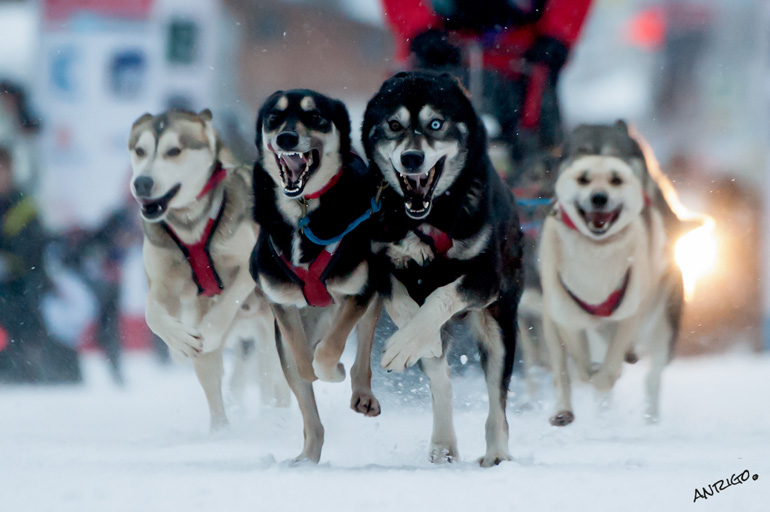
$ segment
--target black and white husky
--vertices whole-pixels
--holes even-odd
[[[573,131],[565,146],[556,184],[556,206],[544,224],[540,246],[540,265],[543,294],[544,336],[551,359],[556,393],[556,410],[550,422],[561,427],[574,421],[566,354],[572,357],[577,375],[582,381],[590,381],[599,391],[609,391],[619,376],[623,361],[635,362],[637,351],[648,352],[652,358],[647,382],[647,416],[650,421],[657,421],[661,372],[669,360],[678,329],[683,301],[682,275],[673,258],[673,246],[683,225],[672,211],[648,170],[645,157],[638,143],[630,135],[624,122],[613,125],[580,126]]]
[[[385,369],[399,371],[417,362],[429,377],[433,401],[434,424],[430,457],[433,462],[451,462],[459,456],[452,417],[452,393],[446,357],[446,343],[441,343],[440,327],[457,315],[466,314],[478,340],[489,393],[489,414],[486,425],[487,452],[479,461],[482,466],[491,466],[509,459],[506,399],[514,360],[517,309],[522,287],[521,234],[512,195],[502,183],[486,154],[486,134],[464,91],[450,74],[400,73],[386,81],[367,107],[362,131],[365,150],[373,173],[380,174],[389,186],[382,194],[382,208],[373,237],[373,249],[382,265],[389,270],[390,277],[384,284],[382,292],[387,312],[400,329],[386,343],[382,363]]]
[[[370,281],[369,256],[371,251],[369,218],[376,209],[377,181],[373,179],[361,158],[351,152],[349,118],[345,106],[340,102],[309,90],[277,91],[267,99],[260,110],[256,126],[256,142],[260,156],[254,168],[255,220],[262,227],[252,257],[252,273],[271,303],[283,341],[278,346],[287,379],[298,400],[304,422],[305,446],[298,459],[319,461],[323,440],[323,429],[318,414],[311,382],[316,379],[337,382],[345,378],[344,366],[338,362],[349,334],[361,317],[365,318],[367,336],[359,336],[358,353],[352,372],[353,396],[351,406],[357,411],[370,416],[378,415],[381,407],[370,391],[370,354],[376,316],[364,316],[375,293]]]

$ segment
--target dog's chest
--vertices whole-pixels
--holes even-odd
[[[627,273],[639,271],[639,262],[647,257],[634,230],[630,230],[626,235],[613,242],[600,245],[593,243],[578,233],[568,232],[561,235],[558,265],[558,272],[562,283],[582,300],[590,304],[599,304],[603,302],[622,285]]]

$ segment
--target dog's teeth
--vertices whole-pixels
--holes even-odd
[[[430,203],[427,201],[423,201],[423,209],[427,209],[428,208]]]

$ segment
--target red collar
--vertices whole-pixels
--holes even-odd
[[[323,188],[316,192],[308,195],[304,195],[305,199],[317,199],[330,190],[338,181],[342,175],[342,167],[338,171],[329,181]]]
[[[222,166],[221,162],[217,161],[216,166],[209,179],[201,191],[195,199],[200,199],[213,189],[225,178],[227,174],[227,170]]]
[[[589,304],[583,301],[567,288],[560,276],[559,277],[562,287],[578,305],[582,309],[593,316],[608,317],[612,315],[619,307],[625,295],[630,279],[630,268],[627,272],[621,287],[612,292],[605,301],[600,304],[596,305]]]

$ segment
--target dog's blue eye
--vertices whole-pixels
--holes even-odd
[[[390,130],[394,132],[398,132],[402,130],[403,126],[397,121],[393,120],[389,122],[389,126]]]
[[[442,121],[438,119],[435,119],[430,122],[429,127],[432,130],[440,130],[443,125],[443,121]]]

